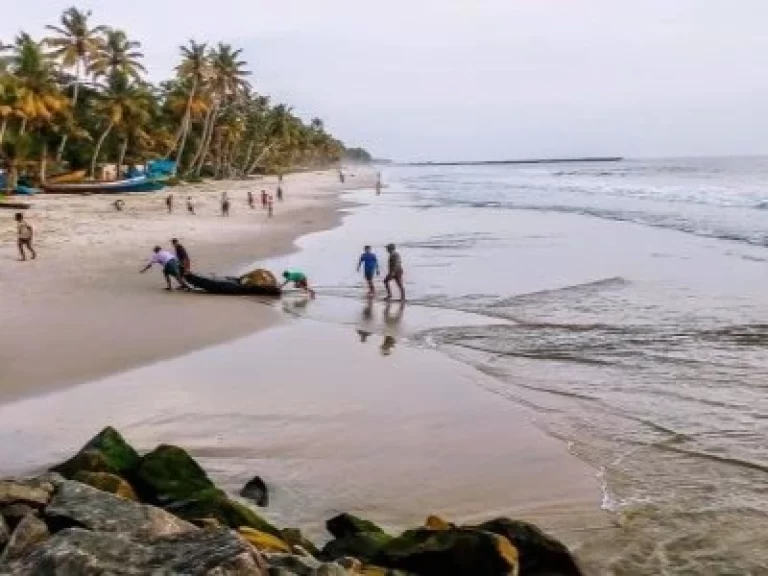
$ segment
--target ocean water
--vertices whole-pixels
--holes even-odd
[[[568,443],[573,453],[593,466],[603,485],[603,508],[614,517],[617,530],[587,535],[578,552],[589,574],[643,575],[768,574],[768,158],[625,161],[614,163],[476,167],[394,167],[384,171],[385,189],[380,197],[365,189],[347,196],[354,204],[340,228],[301,239],[301,252],[268,263],[275,268],[299,267],[308,272],[320,295],[316,302],[286,311],[377,333],[390,333],[414,346],[434,348],[495,377],[489,392],[532,409],[541,428]],[[367,304],[355,268],[362,244],[372,244],[383,261],[385,243],[396,242],[405,262],[408,305]]]

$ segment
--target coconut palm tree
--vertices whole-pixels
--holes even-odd
[[[206,80],[209,70],[209,65],[207,45],[190,40],[187,46],[181,46],[182,60],[176,70],[180,79],[189,85],[189,91],[180,131],[180,142],[177,149],[176,160],[176,169],[178,170],[186,144],[193,115],[193,108],[207,111],[208,105],[203,99],[198,98],[198,92]]]
[[[104,128],[96,143],[91,163],[90,175],[94,178],[99,156],[104,143],[114,129],[122,129],[129,124],[143,125],[149,122],[150,95],[144,87],[130,79],[127,75],[117,73],[110,76],[106,90],[94,104],[94,113],[102,120]]]
[[[126,33],[121,30],[108,28],[106,32],[106,38],[95,55],[90,65],[90,71],[97,77],[110,77],[116,74],[121,74],[136,81],[140,81],[143,74],[147,72],[140,60],[144,57],[143,53],[137,50],[142,46],[139,42],[129,40]]]
[[[56,36],[45,38],[45,44],[53,49],[52,55],[56,58],[64,69],[74,70],[74,76],[72,98],[72,108],[76,106],[83,74],[88,71],[90,61],[96,56],[103,42],[102,34],[107,30],[105,26],[90,27],[91,11],[81,11],[73,6],[63,12],[60,18],[61,26],[46,26],[47,30],[54,32]],[[56,160],[60,160],[66,146],[67,138],[66,133],[60,142]]]

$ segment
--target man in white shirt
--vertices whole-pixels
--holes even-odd
[[[167,285],[166,290],[172,291],[171,277],[175,278],[181,289],[192,290],[182,277],[179,262],[176,256],[168,251],[162,250],[160,246],[156,246],[153,250],[153,255],[149,263],[139,272],[143,273],[147,271],[155,264],[160,264],[163,268],[163,272]]]

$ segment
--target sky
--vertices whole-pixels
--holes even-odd
[[[301,116],[323,118],[329,130],[349,145],[361,145],[380,158],[400,160],[470,160],[615,155],[631,157],[768,154],[768,2],[764,0],[391,0],[379,3],[361,0],[89,0],[75,5],[94,11],[94,22],[120,27],[141,43],[152,80],[170,76],[178,56],[178,46],[189,40],[230,43],[243,49],[257,90],[292,105]],[[0,40],[9,41],[21,28],[37,36],[75,0],[0,0]]]

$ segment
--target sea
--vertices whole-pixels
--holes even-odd
[[[368,189],[347,193],[348,207],[341,227],[302,238],[299,252],[268,263],[273,269],[299,268],[307,272],[318,293],[317,303],[286,312],[353,327],[363,336],[376,331],[356,267],[364,243],[372,246],[385,268],[387,242],[395,243],[404,263],[408,304],[383,311],[391,323],[398,323],[397,344],[438,350],[493,377],[488,393],[530,409],[538,426],[565,443],[573,454],[593,467],[602,487],[602,507],[617,529],[588,536],[577,551],[589,574],[644,575],[768,575],[768,158],[682,158],[588,163],[474,166],[382,167],[382,195]]]

